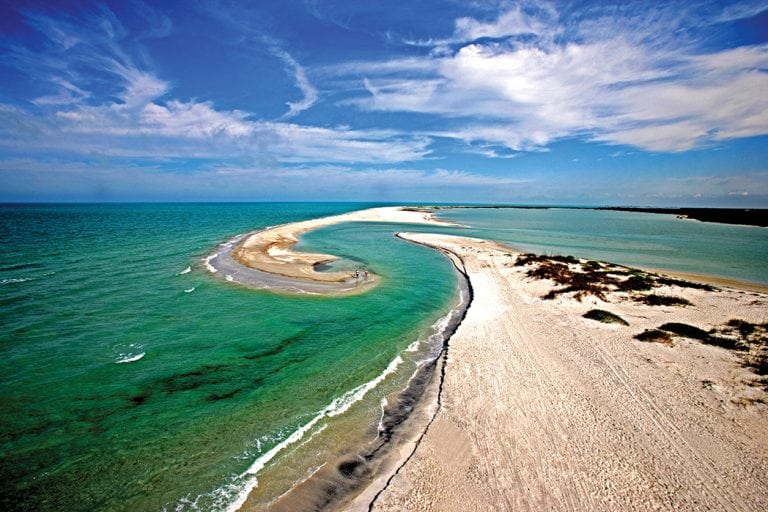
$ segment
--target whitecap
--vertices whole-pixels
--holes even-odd
[[[226,275],[225,277],[226,281],[230,282],[234,281],[234,278],[230,275]]]
[[[192,288],[185,289],[184,292],[185,293],[190,293],[195,291],[195,287],[190,287]]]
[[[145,356],[145,353],[141,353],[137,355],[129,355],[121,354],[119,357],[121,358],[114,362],[116,363],[128,363],[137,361],[141,359]]]
[[[185,269],[177,273],[176,275],[183,275],[188,273],[192,271],[191,266],[187,266]]]
[[[6,278],[8,279],[4,279],[0,280],[0,284],[4,285],[7,284],[18,283],[30,281],[34,279],[35,278]]]

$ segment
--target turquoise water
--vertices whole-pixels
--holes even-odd
[[[336,409],[360,397],[348,394],[383,373],[402,352],[448,310],[455,299],[456,280],[449,263],[429,250],[391,237],[397,226],[340,225],[311,234],[303,243],[307,248],[350,255],[384,278],[375,292],[347,298],[290,297],[244,289],[212,278],[200,265],[201,258],[232,235],[268,225],[335,214],[368,206],[352,204],[235,204],[227,205],[103,205],[0,207],[0,310],[2,373],[0,384],[0,507],[4,510],[151,510],[226,509],[253,480],[241,474],[335,401]],[[404,363],[387,380],[406,380],[413,368]],[[364,396],[376,408],[381,398],[375,390]]]
[[[343,256],[340,266],[364,265],[383,279],[370,293],[342,298],[292,297],[245,289],[214,278],[203,269],[201,259],[234,235],[269,225],[341,213],[371,206],[363,204],[161,204],[149,205],[0,206],[0,478],[1,510],[226,510],[257,482],[246,471],[260,468],[257,492],[280,492],[324,458],[336,441],[333,423],[378,420],[381,399],[408,379],[422,353],[410,350],[414,341],[422,339],[456,301],[456,277],[446,259],[427,249],[395,239],[391,234],[397,230],[447,232],[504,240],[521,249],[573,254],[633,265],[677,269],[767,283],[768,230],[683,221],[658,215],[578,210],[447,210],[440,215],[475,227],[463,228],[345,223],[306,234],[302,248]],[[291,444],[298,431],[305,435]]]
[[[479,237],[504,241],[521,250],[542,253],[567,254],[645,268],[677,271],[716,276],[757,283],[768,284],[768,228],[702,222],[680,219],[670,215],[578,209],[451,209],[440,212],[439,217],[472,226],[466,233]]]

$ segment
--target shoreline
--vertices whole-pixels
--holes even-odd
[[[582,301],[565,295],[545,302],[542,297],[551,287],[549,280],[531,280],[507,248],[481,241],[447,235],[411,234],[414,240],[464,260],[476,300],[452,338],[445,368],[444,402],[415,450],[368,505],[354,510],[473,511],[480,509],[551,510],[627,510],[711,508],[728,509],[763,509],[768,502],[768,429],[766,423],[768,397],[734,353],[677,336],[672,346],[633,340],[632,335],[674,318],[707,328],[735,317],[762,323],[768,295],[731,289],[712,291],[666,286],[664,294],[680,294],[695,303],[689,307],[657,307],[626,302],[623,292],[607,294],[606,301],[590,296]],[[630,328],[582,319],[582,313],[592,307],[612,309],[630,322]]]
[[[330,295],[344,295],[364,292],[376,285],[380,277],[364,268],[352,272],[318,270],[339,258],[333,255],[303,252],[295,249],[301,235],[309,231],[345,222],[367,222],[439,225],[461,227],[457,224],[435,219],[433,212],[427,209],[404,207],[380,207],[355,211],[343,214],[274,226],[237,236],[220,245],[215,251],[204,258],[204,265],[209,272],[223,277],[226,281],[257,289],[265,289],[293,294]]]
[[[395,392],[381,407],[381,417],[378,423],[376,437],[361,444],[352,443],[344,450],[344,454],[330,460],[268,504],[266,508],[271,511],[318,510],[368,510],[368,504],[359,504],[359,499],[367,500],[370,493],[383,490],[386,483],[404,462],[404,457],[412,455],[425,430],[434,418],[440,407],[440,397],[445,370],[445,363],[450,339],[465,317],[472,300],[471,285],[464,271],[451,256],[445,253],[458,277],[459,302],[448,311],[435,326],[436,330],[430,337],[438,337],[430,347],[426,358],[419,363],[403,388]],[[262,510],[249,496],[237,510]],[[437,328],[444,321],[442,328]]]

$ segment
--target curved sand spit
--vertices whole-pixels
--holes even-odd
[[[379,207],[339,215],[276,226],[235,238],[224,244],[205,260],[210,270],[219,273],[229,281],[252,287],[269,289],[294,293],[331,294],[355,293],[364,290],[377,281],[373,273],[356,275],[352,272],[320,272],[316,270],[318,265],[328,263],[338,259],[332,255],[301,252],[293,249],[301,234],[323,227],[344,222],[367,222],[456,225],[436,220],[428,210],[393,207]]]

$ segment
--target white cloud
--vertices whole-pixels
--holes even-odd
[[[345,127],[325,128],[278,122],[248,120],[248,113],[240,111],[220,111],[209,102],[185,102],[170,100],[164,103],[150,102],[139,108],[117,103],[93,107],[84,105],[55,112],[54,116],[38,117],[16,107],[0,104],[0,146],[12,151],[30,150],[154,158],[216,158],[226,160],[241,158],[295,163],[318,162],[347,162],[390,163],[418,160],[429,154],[430,137],[420,135],[412,135],[386,130],[355,130]]]
[[[7,121],[0,126],[0,145],[10,151],[49,151],[73,153],[84,155],[97,154],[114,157],[187,158],[247,159],[274,163],[341,162],[393,163],[420,159],[429,153],[430,138],[422,135],[411,135],[385,130],[354,130],[347,127],[314,127],[289,123],[257,120],[248,111],[219,109],[212,101],[184,100],[173,97],[171,84],[138,62],[119,42],[127,33],[110,11],[103,9],[91,19],[88,30],[78,30],[77,25],[68,21],[31,15],[32,22],[54,45],[53,53],[34,53],[21,47],[16,50],[16,64],[47,80],[56,92],[32,100],[39,109],[33,113],[20,108],[0,105],[0,116]],[[289,110],[284,117],[292,117],[311,107],[318,100],[318,93],[309,81],[303,67],[272,40],[261,39],[270,52],[281,60],[292,73],[303,98],[288,104]],[[107,78],[108,85],[97,92],[91,88],[93,74]],[[170,23],[162,23],[157,32],[141,37],[162,37],[170,28]]]
[[[403,111],[434,114],[457,119],[470,118],[473,126],[444,132],[470,142],[502,143],[514,150],[535,149],[561,137],[577,136],[610,143],[631,145],[645,150],[671,152],[683,151],[732,138],[768,134],[768,45],[743,46],[716,52],[696,51],[694,45],[670,45],[666,31],[679,28],[686,16],[666,10],[655,11],[654,24],[635,23],[641,14],[630,11],[625,19],[605,17],[584,20],[583,27],[555,23],[557,16],[548,11],[535,18],[516,6],[489,23],[464,17],[457,21],[455,40],[475,40],[447,54],[443,52],[422,57],[422,65],[409,59],[396,74],[399,61],[358,65],[367,94],[346,101],[364,110]],[[475,41],[482,37],[502,38],[522,34],[543,34],[535,38],[513,38],[505,42],[482,43]],[[560,34],[562,42],[555,42],[553,34]],[[414,68],[429,72],[414,74]],[[654,33],[653,24],[663,28]]]
[[[512,35],[533,34],[540,34],[544,29],[544,25],[536,19],[526,15],[520,7],[516,6],[510,10],[501,13],[497,19],[491,22],[485,22],[467,17],[457,19],[455,23],[455,38],[462,41],[473,41],[477,39],[486,37],[491,38],[498,38]]]

